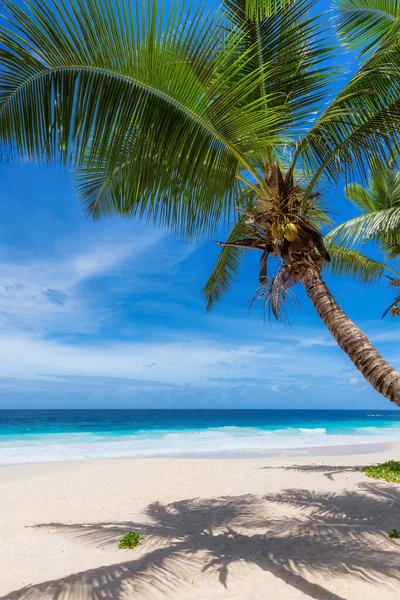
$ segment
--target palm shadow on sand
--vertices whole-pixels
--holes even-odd
[[[316,600],[345,600],[313,580],[326,581],[331,588],[335,578],[351,577],[370,582],[390,584],[400,592],[400,545],[387,537],[386,532],[400,523],[400,491],[397,486],[375,483],[361,483],[356,490],[336,494],[311,492],[306,490],[289,489],[279,494],[260,496],[250,495],[209,499],[190,499],[165,505],[156,502],[149,505],[143,522],[98,523],[69,525],[60,523],[38,525],[59,535],[71,535],[80,542],[103,546],[114,544],[127,531],[136,530],[146,538],[138,554],[122,554],[123,559],[133,556],[130,560],[73,574],[67,577],[31,586],[3,596],[3,600],[118,600],[141,597],[140,589],[154,590],[158,597],[169,590],[175,597],[202,572],[219,578],[221,585],[228,586],[230,567],[235,563],[246,563],[255,565]],[[267,520],[267,516],[277,504],[286,506],[289,512],[296,508],[296,516]]]
[[[270,470],[282,469],[286,471],[294,471],[306,473],[320,473],[324,475],[328,479],[333,481],[335,479],[334,475],[342,474],[358,472],[362,471],[363,467],[359,466],[337,465],[324,465],[326,464],[318,465],[303,465],[295,465],[276,467],[269,466],[265,467],[261,467],[261,469],[272,469]]]

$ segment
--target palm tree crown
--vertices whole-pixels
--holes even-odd
[[[225,0],[220,11],[209,11],[200,3],[196,9],[174,0],[167,7],[160,1],[93,0],[62,2],[29,0],[23,10],[12,0],[4,0],[7,15],[0,29],[1,56],[0,131],[3,153],[15,152],[32,159],[57,160],[80,169],[78,190],[89,212],[95,216],[114,209],[125,214],[144,214],[159,223],[189,233],[215,230],[219,215],[230,217],[233,202],[239,203],[243,179],[257,186],[256,194],[269,197],[264,165],[277,161],[289,176],[297,166],[308,180],[304,195],[309,198],[321,177],[337,178],[363,168],[365,156],[388,152],[388,144],[397,145],[400,82],[397,76],[400,60],[397,22],[386,30],[374,52],[362,53],[358,71],[336,96],[332,97],[332,78],[336,71],[330,64],[338,51],[327,28],[327,15],[308,16],[316,1],[281,2]],[[353,45],[354,26],[349,34],[349,0],[340,0],[338,33],[346,44]],[[365,45],[377,37],[364,32]]]

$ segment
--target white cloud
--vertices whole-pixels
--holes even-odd
[[[220,345],[210,341],[206,343],[201,341],[168,343],[115,343],[92,346],[73,345],[51,340],[36,339],[25,336],[0,336],[0,375],[11,377],[30,377],[44,375],[65,375],[106,376],[139,379],[150,379],[173,383],[191,383],[204,380],[209,376],[215,376],[234,368],[237,376],[245,376],[250,366],[253,372],[272,356],[259,347],[247,345],[232,347],[228,345]]]
[[[321,346],[324,347],[333,347],[337,345],[335,340],[331,336],[327,335],[328,336],[309,336],[311,337],[303,336],[305,337],[295,336],[294,338],[299,344],[301,346],[305,348],[309,348]]]
[[[91,313],[87,299],[80,289],[80,285],[89,280],[115,270],[121,264],[129,258],[133,263],[160,238],[160,234],[155,233],[152,237],[138,238],[133,242],[98,243],[93,247],[85,247],[83,243],[78,250],[65,250],[62,255],[50,257],[40,261],[27,261],[23,263],[0,262],[0,326],[2,331],[15,332],[22,330],[27,330],[42,334],[60,331],[85,332],[96,330],[101,321],[100,315]]]
[[[340,384],[343,380],[341,373],[344,360],[340,354],[335,357],[321,355],[318,351],[289,349],[278,342],[265,344],[236,344],[198,337],[193,333],[190,338],[166,342],[159,341],[111,342],[102,341],[74,344],[24,333],[10,335],[0,335],[0,376],[24,379],[48,376],[61,376],[112,377],[180,384],[198,384],[228,388],[234,385],[249,385],[249,381],[273,392],[284,391],[294,386],[299,387],[306,377],[308,385],[318,384],[331,386],[335,382]]]
[[[400,329],[391,329],[389,322],[387,321],[387,331],[375,332],[369,336],[372,343],[382,342],[382,343],[386,342],[390,343],[400,341]]]

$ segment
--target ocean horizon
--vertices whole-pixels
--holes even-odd
[[[304,409],[300,410],[274,409],[41,409],[33,410],[14,409],[0,411],[0,464],[13,464],[91,459],[135,457],[167,457],[248,456],[286,453],[298,449],[396,442],[400,442],[400,410],[326,410]]]

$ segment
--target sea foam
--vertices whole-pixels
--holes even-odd
[[[90,433],[91,432],[29,435],[22,438],[2,438],[0,445],[0,464],[10,464],[110,458],[136,457],[229,456],[263,455],[310,447],[339,446],[354,444],[367,444],[400,441],[400,429],[397,425],[386,427],[373,427],[354,429],[344,433],[328,432],[325,427],[301,428],[289,427],[272,430],[253,427],[234,427],[230,426],[193,430],[151,430],[128,434],[111,435]]]

